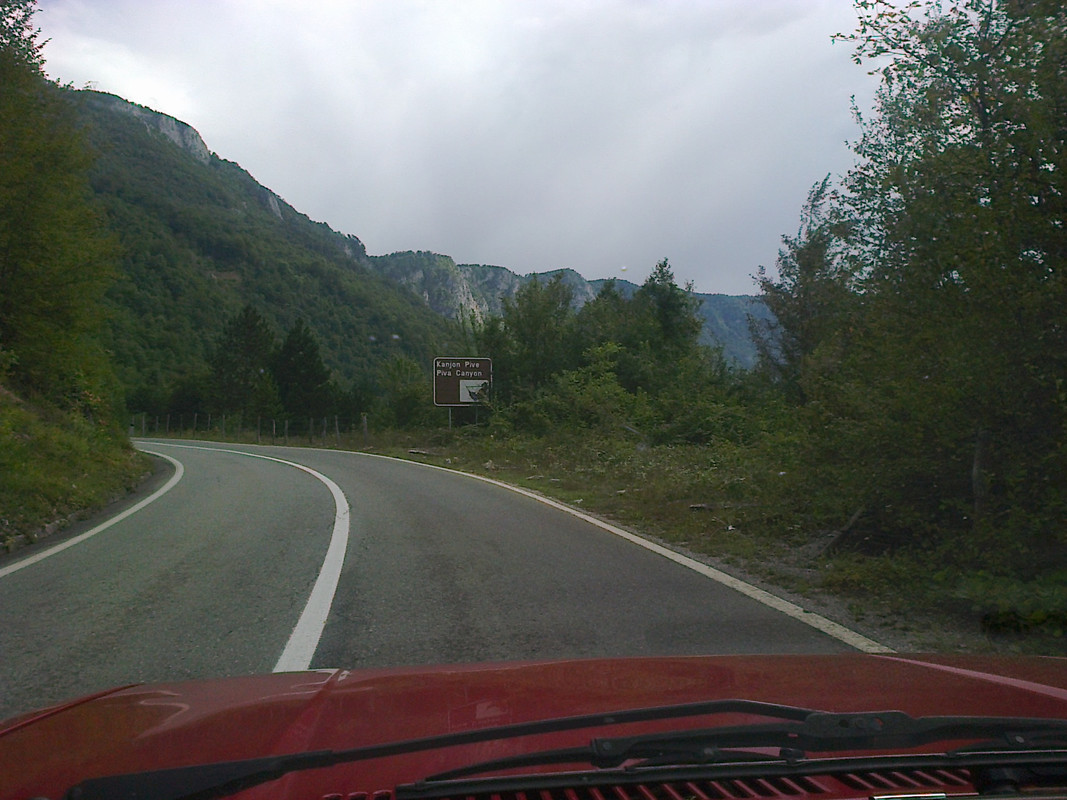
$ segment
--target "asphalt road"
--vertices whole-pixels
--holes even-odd
[[[88,539],[14,572],[11,568],[57,543],[54,539],[0,560],[0,717],[118,684],[266,672],[275,669],[301,618],[328,554],[346,546],[323,618],[298,666],[352,668],[501,660],[646,655],[847,651],[850,645],[590,523],[533,499],[467,476],[373,456],[324,450],[145,441],[142,446],[174,458],[184,467],[181,479],[155,501]],[[303,464],[317,475],[263,456]],[[345,502],[350,517],[337,516]]]

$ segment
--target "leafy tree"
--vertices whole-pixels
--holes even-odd
[[[248,305],[228,321],[218,342],[211,362],[213,392],[216,410],[225,414],[239,414],[245,423],[260,417],[274,417],[280,409],[277,386],[271,372],[271,361],[276,347],[274,334],[264,319],[253,306]]]
[[[99,301],[112,276],[115,250],[91,202],[87,178],[90,158],[81,135],[59,89],[44,78],[37,32],[32,25],[33,3],[13,0],[0,5],[0,364],[18,387],[91,410],[112,390],[111,372],[99,342],[101,319]]]
[[[698,303],[692,295],[691,287],[682,288],[677,285],[667,258],[656,264],[649,276],[624,306],[621,320],[617,324],[617,341],[624,348],[617,361],[617,373],[621,384],[632,392],[642,391],[654,396],[671,390],[678,382],[679,375],[686,371],[686,363],[707,364],[708,352],[699,342],[702,321],[697,313]]]
[[[427,420],[433,408],[430,379],[416,361],[407,356],[395,355],[382,365],[379,371],[378,382],[382,389],[382,394],[378,416],[388,425],[404,428],[423,423]]]
[[[804,385],[821,436],[813,460],[835,459],[843,486],[897,542],[965,532],[968,551],[980,554],[985,540],[1008,544],[1016,565],[1042,563],[1064,537],[1062,525],[1067,469],[1063,380],[1067,365],[1064,211],[1067,167],[1067,80],[1067,11],[1059,3],[976,0],[899,7],[883,0],[860,0],[856,58],[883,61],[875,109],[854,148],[860,160],[844,181],[841,206],[849,221],[848,256],[861,266],[856,285],[862,314],[849,316],[854,328],[848,354],[834,371],[810,372]]]
[[[572,292],[558,273],[545,285],[535,277],[521,287],[514,297],[504,299],[502,317],[486,321],[476,337],[478,344],[493,360],[495,389],[494,394],[507,400],[530,395],[546,383],[550,376],[572,365],[568,323],[573,313],[571,308]]]
[[[530,401],[518,403],[511,416],[522,420],[522,426],[542,435],[548,434],[554,428],[566,427],[608,435],[630,431],[646,422],[649,412],[647,397],[642,392],[632,393],[620,385],[616,372],[617,360],[621,352],[621,346],[611,341],[590,349],[585,355],[586,365],[579,368],[559,371]]]
[[[166,413],[172,414],[176,422],[181,418],[192,419],[195,414],[201,413],[210,406],[210,392],[208,388],[211,384],[210,375],[186,376],[179,380],[171,389],[166,409]]]
[[[297,419],[319,418],[329,413],[333,400],[334,388],[331,382],[331,375],[321,358],[318,341],[303,319],[298,319],[288,332],[284,341],[273,359],[272,370],[282,405],[287,415]]]
[[[621,342],[626,338],[627,332],[634,324],[632,303],[620,292],[614,280],[608,280],[603,284],[595,297],[583,305],[577,312],[571,326],[571,337],[578,352],[585,353],[592,348],[607,342]]]
[[[843,230],[828,208],[830,185],[829,176],[812,188],[802,212],[800,229],[795,237],[784,237],[776,264],[777,279],[770,277],[762,266],[758,270],[757,280],[762,300],[772,313],[771,319],[749,317],[749,326],[758,354],[758,368],[781,386],[786,395],[796,403],[804,400],[801,379],[804,368],[821,347],[824,353],[837,345],[846,325],[854,298],[851,291],[851,270],[840,253]]]
[[[44,44],[36,41],[41,31],[33,26],[33,16],[36,12],[36,0],[0,0],[0,49],[9,57],[32,70],[39,73],[43,65],[42,49]]]
[[[646,320],[644,335],[657,355],[679,354],[696,346],[703,323],[697,312],[699,302],[693,297],[691,285],[684,288],[677,286],[668,259],[663,259],[655,265],[649,276],[635,294],[634,302],[639,314],[644,313]]]
[[[698,343],[702,325],[690,287],[678,288],[668,261],[664,258],[630,299],[623,296],[612,282],[607,282],[594,299],[575,312],[572,308],[570,291],[559,275],[546,285],[533,280],[505,305],[502,317],[487,319],[475,333],[480,349],[494,357],[494,397],[501,398],[514,425],[545,433],[551,425],[635,430],[637,424],[663,440],[707,441],[719,427],[707,423],[707,407],[694,399],[720,397],[727,381],[722,356]],[[699,411],[685,413],[696,405]]]

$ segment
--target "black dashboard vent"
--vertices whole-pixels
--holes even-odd
[[[449,793],[443,785],[441,794],[433,793],[433,800],[803,800],[807,798],[863,798],[898,795],[961,794],[973,791],[968,771],[934,769],[844,773],[839,775],[751,778],[724,780],[692,780],[602,783],[591,785],[551,782],[549,787],[537,789],[488,791],[473,793]],[[350,795],[327,798],[323,800],[392,800],[377,796]]]
[[[970,789],[971,785],[969,773],[965,770],[905,770],[895,771],[846,773],[837,777],[840,781],[851,788],[868,795],[877,795],[896,792],[905,792]]]
[[[785,778],[774,777],[763,779],[629,783],[598,786],[578,786],[556,787],[539,790],[444,796],[437,800],[771,800],[828,795],[831,791],[819,780],[807,777]]]

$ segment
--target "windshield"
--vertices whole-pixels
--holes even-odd
[[[32,739],[72,778],[363,747],[548,719],[732,699],[840,713],[900,712],[911,717],[1067,717],[1063,657],[1067,626],[1067,185],[1067,12],[1054,0],[605,2],[274,4],[251,13],[239,5],[9,0],[0,5],[0,714],[0,767],[25,758]],[[566,735],[430,755],[380,779],[396,783],[529,753],[588,746]],[[104,729],[144,744],[141,761],[84,733]],[[585,738],[673,732],[660,723]],[[74,701],[50,722],[23,716]],[[616,669],[614,659],[669,659]]]

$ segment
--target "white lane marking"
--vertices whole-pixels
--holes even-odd
[[[769,607],[808,625],[862,652],[884,654],[894,653],[894,650],[840,624],[721,571],[556,501],[528,490],[483,476],[424,463],[369,453],[359,453],[363,455],[393,460],[469,477],[518,493],[570,514],[615,535],[664,557],[747,596]]]
[[[182,479],[184,472],[184,466],[177,460],[169,456],[149,450],[142,451],[163,458],[170,462],[175,467],[175,472],[168,481],[153,494],[103,523],[85,532],[56,545],[8,566],[0,569],[0,578],[13,573],[80,543],[94,536],[142,509],[166,493]]]
[[[313,469],[298,463],[270,456],[231,449],[157,442],[152,444],[179,448],[229,453],[276,462],[304,471],[321,481],[331,491],[335,504],[335,518],[330,544],[308,600],[273,671],[278,672],[304,671],[308,669],[322,635],[338,584],[349,538],[350,508],[344,493],[334,481]]]

